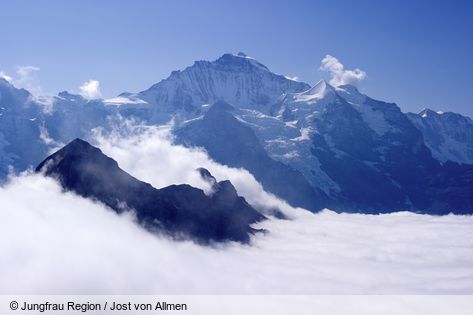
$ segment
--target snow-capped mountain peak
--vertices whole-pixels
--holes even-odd
[[[309,123],[321,112],[338,97],[335,88],[324,80],[321,80],[312,87],[302,92],[294,93],[288,93],[281,98],[281,106],[278,111],[278,117],[282,118],[286,121],[298,121],[298,126],[303,127]]]
[[[324,80],[321,80],[311,88],[306,91],[299,93],[294,94],[294,101],[299,102],[304,102],[313,103],[325,98],[330,94],[334,94],[336,89]]]
[[[425,108],[419,112],[418,115],[423,118],[432,120],[435,119],[439,119],[445,121],[455,122],[462,123],[473,123],[472,119],[466,116],[464,116],[460,114],[452,112],[435,111],[429,108]]]
[[[222,57],[218,58],[215,62],[224,66],[237,67],[253,67],[256,69],[270,72],[270,70],[264,65],[255,59],[249,56],[242,52],[236,54],[226,53]]]
[[[439,113],[436,112],[428,108],[425,108],[419,112],[419,114],[422,118],[426,118],[430,116],[435,116],[439,114]]]
[[[267,114],[277,102],[280,96],[285,93],[297,93],[310,89],[308,84],[291,80],[272,72],[265,66],[256,60],[242,53],[234,54],[227,53],[214,61],[197,61],[191,66],[181,71],[175,71],[168,78],[137,94],[136,97],[154,106],[156,112],[154,116],[163,116],[163,113],[174,113],[178,112],[181,117],[191,117],[200,110],[202,104],[209,104],[220,100],[224,100],[238,108],[256,109]]]

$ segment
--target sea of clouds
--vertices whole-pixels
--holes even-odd
[[[194,169],[205,166],[218,180],[230,179],[241,195],[262,212],[278,207],[290,220],[269,219],[256,225],[270,232],[253,236],[251,245],[229,243],[211,247],[198,245],[190,241],[175,242],[163,236],[151,234],[136,224],[132,214],[119,215],[102,205],[62,190],[54,180],[31,172],[12,177],[0,190],[0,294],[190,294],[194,293],[263,294],[366,294],[473,294],[473,216],[431,216],[404,212],[382,215],[340,214],[327,210],[314,214],[302,209],[295,209],[263,190],[260,184],[245,170],[231,168],[214,163],[203,150],[185,148],[174,144],[167,128],[140,128],[129,125],[125,136],[120,132],[94,131],[94,143],[106,154],[114,158],[124,170],[158,188],[177,183],[188,183],[209,192],[210,188]]]

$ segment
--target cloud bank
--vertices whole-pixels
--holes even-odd
[[[100,84],[100,82],[96,80],[89,80],[85,82],[79,87],[80,93],[80,95],[87,99],[97,99],[101,97]]]
[[[324,71],[328,71],[331,76],[330,82],[329,83],[335,86],[350,84],[355,86],[362,80],[366,77],[366,72],[363,71],[357,68],[353,70],[346,70],[344,66],[335,56],[327,55],[322,59],[320,69]]]
[[[166,128],[145,128],[129,127],[125,138],[117,132],[107,133],[96,131],[96,141],[104,152],[115,158],[123,169],[157,187],[184,182],[207,189],[193,169],[198,166],[207,167],[219,180],[230,178],[237,188],[250,202],[277,205],[292,216],[292,220],[269,219],[255,226],[267,229],[270,233],[254,235],[251,246],[232,243],[213,247],[203,247],[190,242],[175,242],[162,236],[150,234],[135,224],[132,215],[118,215],[104,206],[69,193],[64,193],[55,181],[40,175],[26,174],[11,179],[10,183],[0,189],[0,252],[5,253],[0,261],[0,293],[18,294],[22,293],[103,294],[244,293],[274,294],[361,293],[385,294],[390,293],[452,293],[473,294],[473,216],[450,216],[439,217],[409,213],[400,213],[383,215],[337,214],[327,210],[315,215],[300,209],[293,209],[262,190],[248,172],[219,165],[208,158],[204,151],[172,145]]]

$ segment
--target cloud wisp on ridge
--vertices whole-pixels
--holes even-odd
[[[352,70],[345,69],[344,65],[335,57],[331,55],[326,55],[321,62],[320,70],[329,72],[331,78],[329,83],[335,86],[350,84],[355,86],[366,77],[366,72],[363,71],[357,68]]]

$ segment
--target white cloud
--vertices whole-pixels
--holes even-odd
[[[153,127],[136,125],[128,121],[122,121],[111,133],[105,134],[100,127],[93,131],[95,140],[104,153],[116,159],[120,167],[132,175],[159,188],[178,183],[185,183],[209,191],[208,183],[200,178],[199,174],[195,170],[200,167],[206,168],[219,180],[229,179],[235,186],[238,192],[245,197],[253,205],[263,210],[278,208],[291,215],[293,209],[286,203],[264,191],[262,187],[249,172],[243,169],[236,169],[221,165],[211,160],[204,150],[187,148],[177,145],[173,145],[169,126]]]
[[[285,76],[285,78],[293,81],[299,81],[299,77],[297,76]]]
[[[175,242],[160,236],[152,235],[136,225],[131,216],[120,216],[103,206],[70,193],[64,193],[56,182],[38,175],[25,175],[11,179],[11,183],[0,188],[0,253],[9,253],[0,260],[0,293],[17,294],[39,293],[82,294],[197,293],[236,294],[241,293],[308,294],[327,293],[392,294],[404,293],[429,294],[434,293],[473,294],[473,216],[433,216],[404,213],[382,215],[338,214],[330,211],[314,214],[286,207],[285,211],[292,213],[293,220],[267,220],[256,226],[269,230],[269,234],[258,234],[252,237],[252,245],[228,244],[213,248],[199,246],[190,242]],[[266,195],[247,172],[222,166],[208,159],[205,152],[171,145],[166,128],[121,128],[120,132],[131,132],[131,136],[121,137],[117,131],[109,135],[97,131],[97,140],[103,151],[117,160],[120,166],[134,175],[159,187],[173,183],[187,182],[206,188],[193,169],[198,166],[205,166],[220,180],[230,177],[239,191],[252,202],[281,203],[271,195]]]
[[[357,68],[353,70],[346,70],[341,62],[335,57],[330,55],[327,55],[322,59],[320,69],[324,71],[328,71],[331,75],[330,84],[337,86],[348,84],[355,85],[366,77],[366,73],[363,71]]]
[[[13,80],[13,78],[12,77],[7,75],[4,71],[0,70],[0,78],[2,78],[11,83]]]
[[[80,93],[80,95],[88,99],[97,99],[101,97],[100,84],[100,82],[96,80],[89,80],[85,82],[79,87]]]
[[[103,101],[105,104],[114,105],[121,105],[140,104],[147,104],[147,102],[141,99],[137,98],[131,98],[119,96],[117,97],[106,99]]]

